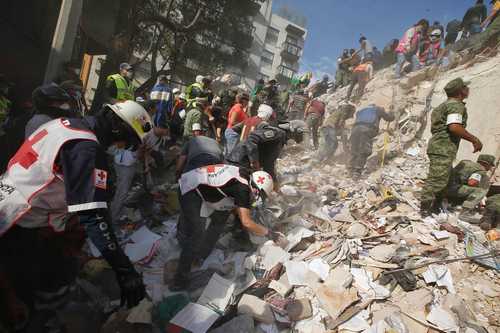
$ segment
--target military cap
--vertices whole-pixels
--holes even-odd
[[[454,94],[465,87],[466,87],[471,83],[463,80],[462,78],[457,78],[447,83],[444,89],[447,94]]]
[[[493,166],[494,164],[495,166],[496,160],[495,156],[487,154],[480,154],[477,160],[477,162],[483,162]]]

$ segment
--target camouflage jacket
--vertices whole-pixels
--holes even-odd
[[[460,101],[453,99],[449,99],[433,110],[431,117],[431,130],[432,136],[428,143],[427,152],[428,154],[445,156],[455,158],[460,144],[460,137],[455,136],[449,131],[448,126],[453,123],[462,124],[463,127],[466,127],[468,118],[467,111],[465,104]]]
[[[463,160],[454,167],[450,181],[450,185],[457,188],[464,185],[468,185],[469,180],[473,179],[479,182],[478,187],[485,189],[489,189],[489,178],[487,173],[485,169],[478,163],[468,160]]]

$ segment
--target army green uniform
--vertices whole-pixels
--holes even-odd
[[[486,210],[484,215],[481,221],[481,229],[488,230],[492,228],[496,228],[500,219],[500,194],[496,194],[487,198],[486,205]]]
[[[448,187],[448,198],[455,200],[457,204],[462,203],[463,207],[467,209],[474,209],[486,195],[489,188],[489,178],[484,167],[479,163],[467,160],[463,160],[453,169],[449,186]],[[479,184],[476,186],[470,186],[469,183],[470,179],[475,181]]]
[[[346,120],[352,117],[355,112],[355,106],[348,104],[340,106],[326,118],[320,130],[320,145],[317,157],[319,161],[323,161],[329,158],[333,157],[338,147],[338,137],[341,137],[344,152],[348,151],[348,136],[345,127],[344,129]]]
[[[461,138],[453,135],[448,129],[448,125],[455,123],[460,124],[465,128],[467,123],[467,111],[464,103],[458,100],[450,98],[445,102],[440,105],[432,112],[431,119],[431,130],[432,136],[428,144],[427,152],[430,162],[428,175],[421,193],[421,206],[429,209],[436,203],[436,199],[440,200],[446,195],[446,191],[450,178],[454,159],[455,161]]]

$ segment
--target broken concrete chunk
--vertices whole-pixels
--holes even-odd
[[[386,262],[390,261],[394,254],[396,247],[393,245],[387,245],[383,244],[375,247],[369,250],[369,256],[375,260],[382,262]]]
[[[356,288],[345,289],[343,290],[333,290],[325,285],[320,285],[315,291],[317,297],[322,307],[332,318],[334,320],[338,318],[342,312],[352,304],[359,300]]]
[[[344,289],[348,288],[351,284],[353,279],[352,274],[342,264],[334,268],[330,273],[328,277],[325,281],[325,285],[333,289]]]
[[[255,320],[268,324],[272,324],[275,320],[272,310],[269,304],[262,300],[252,295],[244,294],[240,300],[237,309],[239,314],[252,316]]]
[[[312,307],[309,299],[299,299],[293,301],[286,306],[286,310],[288,314],[289,319],[293,321],[299,321],[305,319],[306,319],[312,316]]]
[[[360,238],[364,237],[369,233],[369,229],[364,225],[360,223],[352,223],[354,224],[350,225],[346,232],[346,236],[349,238]]]

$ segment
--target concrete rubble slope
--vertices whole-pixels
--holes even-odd
[[[189,304],[199,303],[200,316],[214,322],[211,329],[216,332],[363,332],[367,333],[392,332],[404,333],[449,332],[500,332],[500,259],[452,260],[500,249],[499,241],[487,241],[484,232],[476,226],[458,219],[458,213],[451,212],[423,219],[419,214],[418,194],[426,175],[427,159],[425,153],[428,130],[428,112],[445,99],[442,89],[449,80],[460,76],[471,81],[471,95],[467,101],[471,130],[481,134],[487,152],[498,154],[498,144],[492,133],[498,133],[500,118],[495,115],[499,106],[500,56],[467,68],[455,59],[455,68],[445,72],[426,68],[399,81],[392,78],[392,68],[377,72],[359,103],[358,108],[374,103],[397,113],[397,121],[389,125],[389,136],[384,166],[380,166],[385,133],[382,129],[376,140],[366,176],[355,182],[348,177],[340,149],[335,163],[317,165],[311,153],[299,145],[289,144],[278,163],[278,175],[288,180],[279,193],[270,198],[269,209],[259,220],[288,236],[289,244],[283,249],[268,241],[244,248],[229,230],[223,234],[214,251],[199,269],[192,271],[191,283],[182,302],[168,289],[179,255],[175,233],[176,215],[151,231],[161,236],[152,248],[154,254],[136,263],[144,278],[152,304],[151,327],[162,332],[174,332],[171,321],[180,310]],[[332,110],[344,99],[346,88],[321,97]],[[464,142],[459,157],[471,157],[468,144]],[[192,325],[195,318],[175,318],[174,322]],[[337,192],[332,201],[332,189]]]

